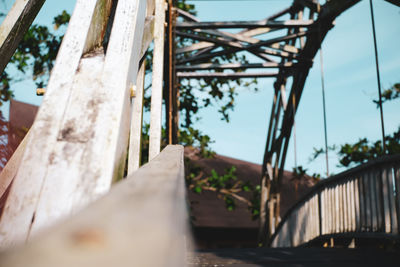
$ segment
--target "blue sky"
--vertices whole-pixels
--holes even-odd
[[[369,3],[364,0],[336,19],[336,25],[329,33],[323,44],[328,131],[328,141],[330,145],[357,141],[361,136],[373,140],[381,138],[379,112],[372,100],[377,98],[377,87]],[[258,163],[262,162],[272,98],[272,80],[260,80],[259,92],[255,93],[242,88],[229,124],[221,121],[215,114],[217,109],[202,111],[203,119],[198,125],[216,141],[212,146],[218,153]],[[297,133],[297,153],[298,163],[309,169],[310,173],[316,172],[321,174],[325,172],[325,162],[322,156],[311,164],[308,160],[313,151],[313,147],[324,147],[323,123],[319,55],[318,53],[307,81],[296,117]],[[382,86],[387,87],[400,80],[400,55],[398,51],[398,45],[400,37],[400,8],[380,0],[374,0]],[[291,1],[248,1],[227,3],[223,2],[195,2],[198,9],[198,17],[205,20],[261,19],[289,5]],[[384,112],[386,133],[393,133],[400,125],[400,105],[399,100],[384,104]],[[286,162],[286,169],[291,169],[294,165],[294,150],[292,137]],[[330,153],[330,170],[337,173],[344,169],[335,167],[338,163],[335,155]]]
[[[323,44],[323,49],[329,145],[356,142],[361,136],[373,140],[381,138],[379,112],[372,100],[378,98],[369,6],[369,1],[364,0],[340,16],[336,21],[336,25],[329,33]],[[239,88],[239,95],[236,101],[235,111],[231,115],[231,123],[222,122],[217,112],[218,106],[200,111],[202,119],[195,125],[216,141],[211,146],[217,153],[261,164],[263,156],[272,100],[272,79],[259,79],[259,92],[253,92],[245,88]],[[325,163],[323,157],[310,164],[308,160],[314,147],[324,147],[322,104],[319,57],[318,53],[307,81],[296,118],[297,132],[297,153],[298,163],[309,169],[310,173],[316,172],[325,173]],[[374,0],[382,85],[385,88],[400,80],[400,55],[398,48],[400,37],[400,8],[381,0]],[[292,0],[267,0],[263,1],[193,1],[196,5],[199,18],[204,21],[223,20],[253,20],[262,19],[290,5]],[[75,1],[47,0],[34,23],[51,25],[52,18],[64,9],[72,13]],[[385,132],[392,133],[400,126],[400,100],[384,103]],[[35,95],[36,88],[32,82],[20,82],[14,86],[16,100],[39,104],[42,98]],[[290,170],[294,165],[293,140],[292,137],[285,168]],[[338,174],[342,169],[336,167],[338,158],[331,152],[330,157],[330,170]],[[5,1],[9,9],[13,1]]]

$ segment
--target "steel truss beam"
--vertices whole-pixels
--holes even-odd
[[[183,22],[176,25],[177,29],[211,29],[234,28],[245,28],[250,29],[263,27],[272,28],[281,28],[304,27],[312,26],[313,20],[297,20],[275,21],[270,21],[238,21],[216,22]]]
[[[203,79],[208,78],[217,78],[234,79],[252,77],[275,77],[273,102],[262,169],[259,243],[265,243],[271,235],[279,221],[281,178],[283,174],[286,156],[295,116],[299,104],[306,79],[312,65],[312,61],[327,33],[333,26],[334,19],[346,10],[361,0],[332,0],[321,6],[314,0],[295,0],[290,7],[261,21],[253,22],[201,22],[193,16],[178,10],[178,14],[186,21],[177,24],[177,36],[186,40],[194,40],[190,45],[176,49],[177,61],[177,78]],[[222,57],[244,51],[250,53],[264,60],[264,63],[254,62],[249,62],[245,64],[235,63],[224,64]],[[254,68],[276,68],[278,72],[264,73],[249,73],[244,70]],[[286,33],[279,37],[267,38],[268,34],[273,31],[287,29]],[[246,28],[236,34],[220,30],[222,28]],[[224,70],[226,69],[236,70],[241,72],[203,72],[206,70]],[[290,19],[283,21],[275,21],[286,14],[290,14]],[[288,92],[286,86],[290,74],[292,81],[291,86]],[[308,19],[304,18],[305,9],[308,9]],[[213,59],[219,58],[218,65]],[[193,72],[200,69],[202,72]]]
[[[275,86],[275,94],[274,99],[263,164],[262,187],[261,217],[260,238],[260,242],[264,242],[270,237],[279,221],[279,210],[281,179],[283,175],[284,166],[295,116],[301,97],[305,82],[309,72],[311,65],[294,71],[292,86],[286,99],[285,89],[286,79],[278,76]],[[359,2],[359,0],[338,0],[328,2],[324,5],[318,8],[319,12],[318,17],[313,26],[308,29],[312,31],[303,42],[301,51],[299,57],[304,58],[314,58],[322,42],[328,31],[332,28],[334,19],[347,9]],[[294,16],[300,17],[304,14],[301,9]],[[311,9],[310,17],[314,15]],[[302,3],[307,1],[298,1]]]

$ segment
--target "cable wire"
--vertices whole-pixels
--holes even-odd
[[[373,7],[372,0],[370,0],[370,7],[371,15],[372,29],[374,44],[375,60],[376,64],[377,80],[378,85],[379,101],[380,115],[381,123],[382,137],[382,141],[383,153],[385,154],[386,152],[385,135],[383,111],[382,99],[381,86],[380,78],[379,63],[377,45],[376,35],[375,24]]]
[[[327,178],[329,175],[329,166],[328,147],[327,127],[326,111],[326,107],[325,90],[324,73],[323,58],[322,41],[320,41],[320,62],[321,82],[322,94],[323,110],[324,128],[325,146],[326,166],[326,170]]]

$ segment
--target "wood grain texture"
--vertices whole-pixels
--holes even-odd
[[[139,58],[143,58],[143,57],[147,51],[149,46],[153,40],[154,38],[154,26],[155,20],[154,16],[148,16],[150,17],[146,17],[145,23],[143,31],[142,45]]]
[[[164,0],[156,0],[154,35],[153,69],[152,76],[152,87],[150,119],[149,146],[149,160],[150,160],[160,153],[161,141],[162,107],[162,101],[164,62],[164,43],[165,25],[164,27],[166,12],[166,4]]]
[[[27,240],[42,229],[52,224],[61,218],[80,209],[108,191],[112,181],[122,177],[127,151],[130,119],[129,84],[136,79],[145,13],[145,2],[120,0],[118,4],[106,56],[100,44],[111,8],[109,0],[78,0],[54,67],[44,100],[31,131],[23,161],[12,188],[0,224],[1,233],[0,240],[3,247]],[[40,150],[41,158],[36,156]]]
[[[48,175],[48,166],[49,162],[53,162],[53,150],[58,137],[58,133],[60,125],[73,82],[73,78],[75,73],[78,68],[81,56],[86,42],[86,38],[92,19],[92,15],[97,4],[97,0],[92,0],[88,1],[78,0],[75,10],[71,18],[67,32],[62,42],[58,56],[50,78],[46,93],[42,105],[37,114],[35,122],[30,131],[31,136],[27,143],[26,150],[18,173],[14,180],[0,223],[0,246],[2,247],[26,240],[30,233],[32,221],[36,220],[36,210],[40,197],[43,185]],[[36,157],[37,151],[41,151],[41,157]]]
[[[128,175],[132,173],[138,169],[140,165],[141,157],[141,146],[142,136],[143,114],[143,110],[144,88],[144,82],[146,61],[144,61],[140,67],[137,79],[135,96],[132,100],[132,109],[131,122],[129,151],[128,164]]]
[[[145,0],[147,1],[146,16],[146,17],[153,16],[155,11],[155,0]]]
[[[132,178],[121,181],[111,189],[108,194],[71,218],[51,229],[22,247],[0,253],[0,266],[14,267],[18,266],[47,267],[94,266],[98,267],[109,266],[157,266],[185,266],[186,240],[189,240],[185,199],[183,152],[183,146],[167,146],[155,159],[132,174]]]

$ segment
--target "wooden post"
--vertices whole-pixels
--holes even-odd
[[[153,61],[152,84],[151,107],[150,121],[149,154],[149,160],[153,159],[157,155],[159,154],[161,146],[162,112],[163,75],[164,61],[164,43],[166,2],[163,0],[155,0],[156,5],[155,14],[154,39]]]
[[[142,137],[143,113],[144,84],[145,72],[146,61],[144,61],[141,66],[138,75],[134,93],[135,95],[132,99],[132,108],[130,138],[129,152],[128,163],[128,175],[132,173],[138,169],[141,161]]]

